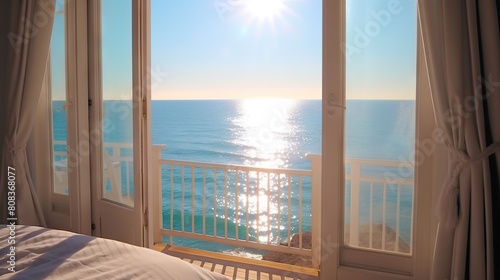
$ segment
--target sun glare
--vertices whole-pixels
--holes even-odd
[[[280,14],[285,8],[285,0],[244,0],[245,10],[254,17],[261,19],[272,19]]]

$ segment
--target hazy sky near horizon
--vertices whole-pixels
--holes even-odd
[[[265,98],[320,99],[322,90],[322,0],[151,0],[151,41],[152,99],[220,99]],[[347,0],[346,49],[346,90],[348,99],[415,99],[416,39],[416,0]],[[132,24],[130,0],[102,0],[103,66],[103,91],[106,99],[130,99],[132,88]],[[63,15],[58,15],[55,20],[52,42],[53,76],[53,99],[64,99],[64,66]]]

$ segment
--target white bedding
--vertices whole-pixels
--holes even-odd
[[[4,225],[0,225],[0,279],[167,279],[178,280],[215,279],[228,279],[224,276],[208,271],[185,262],[181,260],[153,250],[106,239],[76,234],[63,231],[31,226],[16,226],[15,235],[15,244],[9,244],[8,239],[11,230]],[[9,271],[9,254],[11,245],[16,246],[15,261],[15,272]]]

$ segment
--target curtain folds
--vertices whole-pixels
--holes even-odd
[[[422,39],[436,116],[437,125],[446,131],[449,159],[448,178],[442,188],[437,211],[439,222],[433,260],[432,279],[494,279],[495,275],[500,278],[499,262],[500,256],[498,237],[495,244],[494,236],[500,236],[500,211],[496,209],[500,203],[499,180],[498,182],[500,151],[500,0],[419,0],[419,14],[422,33]]]
[[[26,145],[34,124],[35,113],[38,104],[48,57],[55,7],[55,0],[8,0],[1,3],[2,17],[7,18],[8,25],[7,34],[0,34],[8,40],[2,42],[2,49],[6,63],[1,65],[2,73],[6,73],[6,79],[2,80],[2,89],[7,91],[3,104],[3,114],[4,126],[1,132],[3,147],[2,151],[0,196],[2,202],[0,211],[1,223],[5,223],[7,217],[11,217],[11,213],[7,213],[7,202],[8,196],[12,197],[12,193],[8,193],[7,184],[7,171],[9,167],[14,168],[15,178],[15,198],[16,202],[15,213],[19,224],[39,225],[46,226],[42,211],[37,197],[36,190],[31,179],[26,154]]]

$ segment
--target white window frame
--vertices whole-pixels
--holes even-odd
[[[72,231],[84,234],[91,235],[91,220],[90,175],[90,142],[88,133],[81,133],[89,130],[88,99],[89,86],[88,81],[87,14],[87,1],[66,1],[67,8],[66,51],[67,110],[70,112],[67,119],[67,133],[68,161],[68,176],[70,205],[70,222]],[[70,166],[72,161],[76,162],[75,166]],[[70,159],[73,155],[76,159]]]
[[[49,227],[64,229],[83,234],[91,235],[90,208],[90,177],[82,174],[89,174],[89,146],[88,137],[79,131],[88,131],[88,115],[87,111],[88,93],[87,50],[87,24],[86,1],[65,1],[64,11],[65,34],[66,98],[67,124],[68,178],[68,187],[69,195],[56,194],[53,190],[53,149],[51,121],[52,117],[51,105],[50,70],[46,71],[44,86],[42,90],[37,114],[41,117],[36,121],[34,132],[35,168],[35,181],[40,192],[41,204]],[[49,61],[46,69],[50,67]]]

